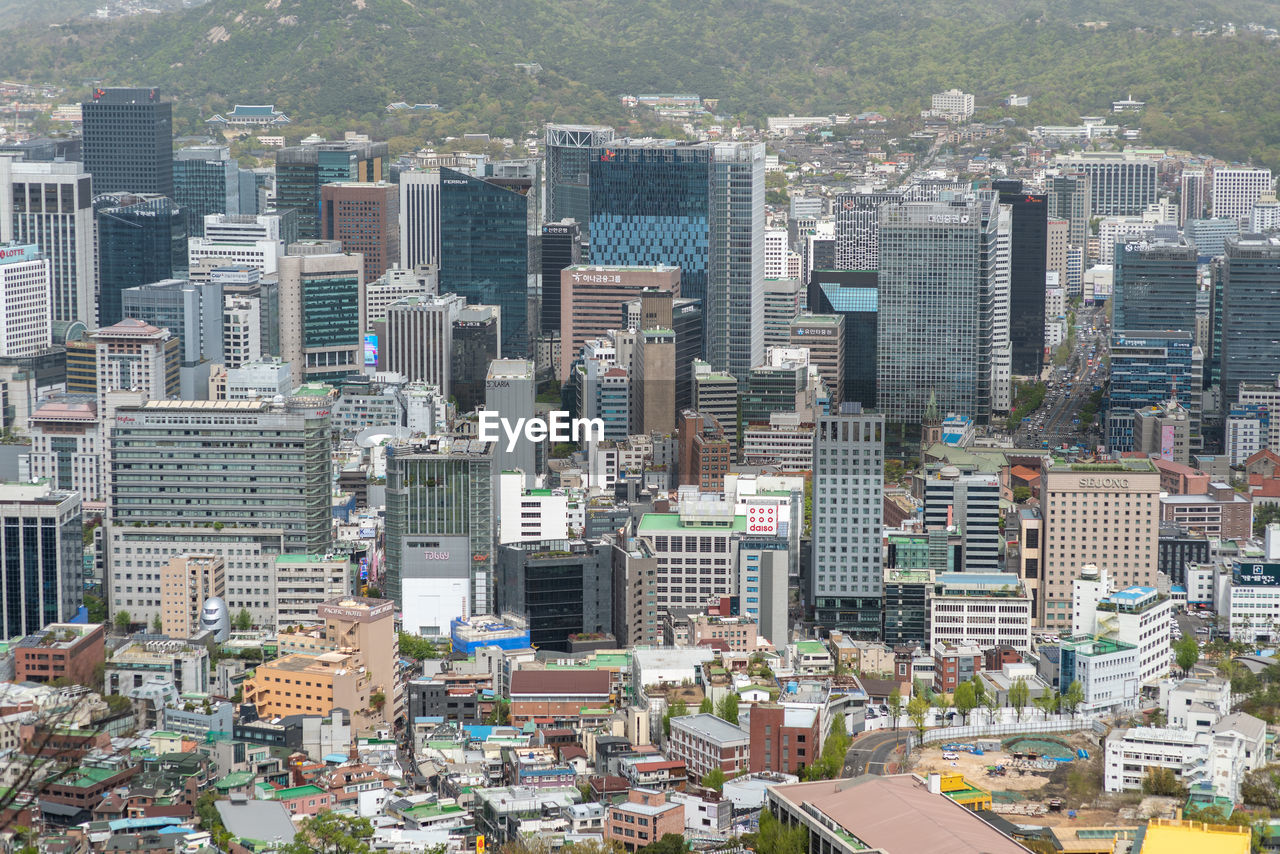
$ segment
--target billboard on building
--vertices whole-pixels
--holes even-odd
[[[1265,586],[1280,587],[1280,563],[1236,563],[1237,573],[1235,577],[1235,582],[1248,586]]]

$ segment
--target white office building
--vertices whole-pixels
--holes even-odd
[[[498,545],[527,542],[565,541],[570,539],[570,504],[575,503],[565,489],[530,489],[525,486],[525,476],[523,472],[507,470],[498,475]],[[577,532],[581,533],[582,523],[578,522]]]
[[[1249,220],[1255,205],[1263,193],[1270,193],[1274,188],[1274,181],[1270,169],[1236,168],[1214,168],[1212,175],[1212,215],[1216,218],[1226,218],[1238,221]]]
[[[959,572],[938,574],[933,594],[929,601],[930,624],[929,631],[930,650],[939,650],[945,645],[956,646],[972,644],[984,650],[1005,644],[1022,652],[1031,651],[1031,599],[1018,576],[1012,573],[990,573]]]
[[[953,88],[945,92],[933,94],[931,100],[931,109],[934,114],[956,121],[968,121],[974,115],[975,107],[975,102],[973,94],[965,93]]]
[[[1173,603],[1167,595],[1159,593],[1156,588],[1135,586],[1112,592],[1101,588],[1110,586],[1110,582],[1102,578],[1083,578],[1073,584],[1073,626],[1075,635],[1090,635],[1136,646],[1138,650],[1139,676],[1142,685],[1154,685],[1167,676],[1172,664],[1172,651],[1170,646]]]
[[[36,245],[0,244],[0,357],[24,357],[33,356],[47,349],[51,341],[51,307],[50,262],[40,254]]]
[[[249,215],[223,214],[210,214],[205,217],[205,236],[188,238],[188,255],[191,268],[208,267],[207,261],[215,266],[228,265],[242,265],[255,268],[265,275],[275,274],[278,269],[278,259],[286,253],[281,231],[281,216],[273,214]]]

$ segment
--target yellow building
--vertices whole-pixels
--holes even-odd
[[[277,660],[259,666],[243,686],[243,702],[256,704],[260,717],[267,718],[294,714],[327,715],[335,708],[348,710],[357,733],[391,723],[404,715],[404,693],[397,677],[398,639],[394,625],[394,604],[391,600],[346,597],[321,604],[316,612],[324,624],[307,630],[282,633],[279,637],[281,650],[287,653]]]
[[[1251,829],[1246,827],[1212,825],[1189,820],[1153,819],[1148,823],[1139,848],[1135,848],[1136,854],[1185,854],[1190,851],[1199,854],[1249,854],[1251,847]]]
[[[219,555],[180,555],[172,558],[160,572],[162,632],[169,638],[189,638],[198,632],[202,605],[210,597],[226,598],[224,560]]]

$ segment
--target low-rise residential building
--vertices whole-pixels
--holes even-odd
[[[670,745],[668,752],[671,759],[685,762],[690,779],[700,780],[714,768],[720,768],[729,778],[750,769],[750,736],[747,731],[712,714],[697,714],[671,719]]]
[[[1204,720],[1204,727],[1211,726],[1214,721],[1229,714],[1231,701],[1231,690],[1229,681],[1216,678],[1188,678],[1177,681],[1165,680],[1160,683],[1160,707],[1165,713],[1168,727],[1176,729],[1199,729],[1198,721]]]
[[[611,805],[609,809],[609,817],[604,834],[606,841],[618,843],[628,852],[633,852],[659,840],[666,834],[674,834],[680,836],[684,834],[684,805],[676,802],[667,802],[664,792],[645,789],[630,789],[627,801]]]
[[[829,649],[823,642],[815,640],[806,640],[787,645],[788,659],[791,667],[796,675],[807,676],[828,675],[834,672],[834,660]]]
[[[751,617],[731,616],[727,617],[696,614],[689,617],[689,645],[697,646],[709,641],[722,641],[730,651],[740,652],[745,651],[753,652],[763,646],[759,637],[757,620]]]
[[[1226,539],[1246,539],[1252,536],[1253,505],[1249,496],[1236,492],[1228,483],[1210,482],[1207,493],[1168,495],[1160,497],[1161,521],[1173,522],[1188,530]]]
[[[23,638],[12,648],[14,667],[13,681],[17,683],[28,682],[45,683],[65,678],[69,684],[90,685],[94,682],[95,669],[105,661],[105,627],[100,624],[51,623],[41,631]]]
[[[584,710],[599,710],[612,708],[611,674],[604,670],[515,670],[510,677],[510,718],[513,725],[519,726],[536,719],[550,719],[553,726],[571,726],[580,720]]]
[[[983,669],[983,650],[974,643],[955,645],[945,643],[933,648],[934,668],[933,691],[950,694],[961,684],[970,680]]]
[[[160,680],[170,685],[178,693],[207,693],[209,689],[209,651],[203,644],[190,644],[183,640],[149,640],[129,643],[113,651],[107,659],[104,678],[107,693],[126,695],[133,689],[142,688],[145,683]]]
[[[819,757],[822,740],[819,709],[796,705],[756,704],[751,707],[749,723],[752,748],[750,752],[750,770],[754,773],[765,771],[795,773],[810,765]]]
[[[660,757],[644,756],[630,756],[620,758],[618,765],[619,774],[634,788],[665,791],[685,789],[688,780],[687,769],[683,761],[667,760]]]

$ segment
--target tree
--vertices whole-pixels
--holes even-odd
[[[1046,722],[1049,715],[1056,713],[1060,704],[1061,695],[1056,691],[1050,692],[1046,691],[1032,701],[1036,708],[1040,709],[1044,715]]]
[[[333,811],[326,811],[303,819],[300,823],[293,841],[276,850],[283,854],[371,854],[370,840],[373,835],[373,827],[368,819],[351,817]]]
[[[116,612],[114,619],[115,628],[119,634],[127,634],[132,626],[132,621],[129,612],[125,610],[121,610]]]
[[[1017,721],[1020,723],[1029,699],[1029,688],[1024,678],[1018,678],[1011,686],[1008,693],[1008,705],[1014,709]]]
[[[704,697],[700,704],[699,709],[699,714],[714,714],[714,705],[709,696],[704,696]]]
[[[949,720],[947,717],[947,713],[954,705],[952,698],[948,695],[944,693],[936,693],[932,700],[932,705],[937,709],[940,725],[945,726],[949,725]]]
[[[421,636],[401,631],[398,637],[399,648],[401,655],[420,661],[436,659],[441,657],[440,651],[434,643]]]
[[[718,706],[718,717],[732,724],[737,725],[739,718],[739,700],[736,693],[728,693],[720,702]]]
[[[1067,691],[1061,695],[1061,702],[1070,714],[1074,717],[1080,705],[1084,703],[1085,698],[1082,683],[1078,680],[1073,680],[1068,687]]]
[[[1172,769],[1163,767],[1151,767],[1142,781],[1142,790],[1144,794],[1179,797],[1186,797],[1187,789],[1181,785]]]
[[[1193,636],[1187,635],[1174,644],[1175,661],[1185,677],[1200,659],[1200,647]]]
[[[381,712],[386,703],[386,694],[380,690],[371,694],[369,704],[371,709],[376,712]]]
[[[683,834],[668,833],[649,845],[638,850],[646,854],[688,854],[690,849],[688,841]]]
[[[688,713],[687,705],[683,699],[678,699],[669,705],[668,709],[663,718],[663,726],[664,736],[670,736],[670,732],[671,726],[670,722],[672,718],[686,716]]]
[[[799,824],[792,826],[780,821],[767,809],[762,809],[759,815],[759,828],[755,838],[754,850],[760,854],[808,854],[808,832]]]
[[[977,705],[974,688],[972,682],[963,682],[956,687],[953,696],[953,701],[956,711],[962,716],[963,724],[967,725],[969,715]]]
[[[152,621],[152,632],[155,634],[163,634],[163,622],[160,615],[156,614]]]
[[[723,786],[726,781],[726,776],[722,768],[716,767],[702,777],[701,785],[705,788],[712,789],[718,792],[722,792]]]
[[[995,718],[1001,707],[998,697],[993,693],[983,695],[982,706],[987,714],[989,725],[994,723]]]
[[[887,704],[889,712],[890,724],[893,729],[897,731],[904,709],[901,693],[896,687],[889,695]]]
[[[105,601],[100,597],[86,593],[83,600],[87,610],[88,623],[103,624],[108,621],[108,615]]]
[[[485,724],[494,726],[507,725],[510,719],[509,712],[510,705],[507,699],[497,698],[490,712],[486,717]]]
[[[1032,494],[1030,488],[1025,486],[1018,486],[1013,488],[1013,499],[1015,503],[1020,504],[1024,503],[1030,499]]]
[[[235,628],[239,631],[249,631],[253,625],[252,616],[247,609],[243,608],[237,613],[235,620]]]
[[[921,743],[927,724],[928,713],[930,708],[929,702],[922,696],[916,695],[910,700],[907,707],[907,715],[916,730]]]
[[[805,780],[813,780],[834,779],[840,775],[849,746],[849,739],[843,714],[837,714],[832,717],[830,730],[823,744],[819,756],[805,771]]]

